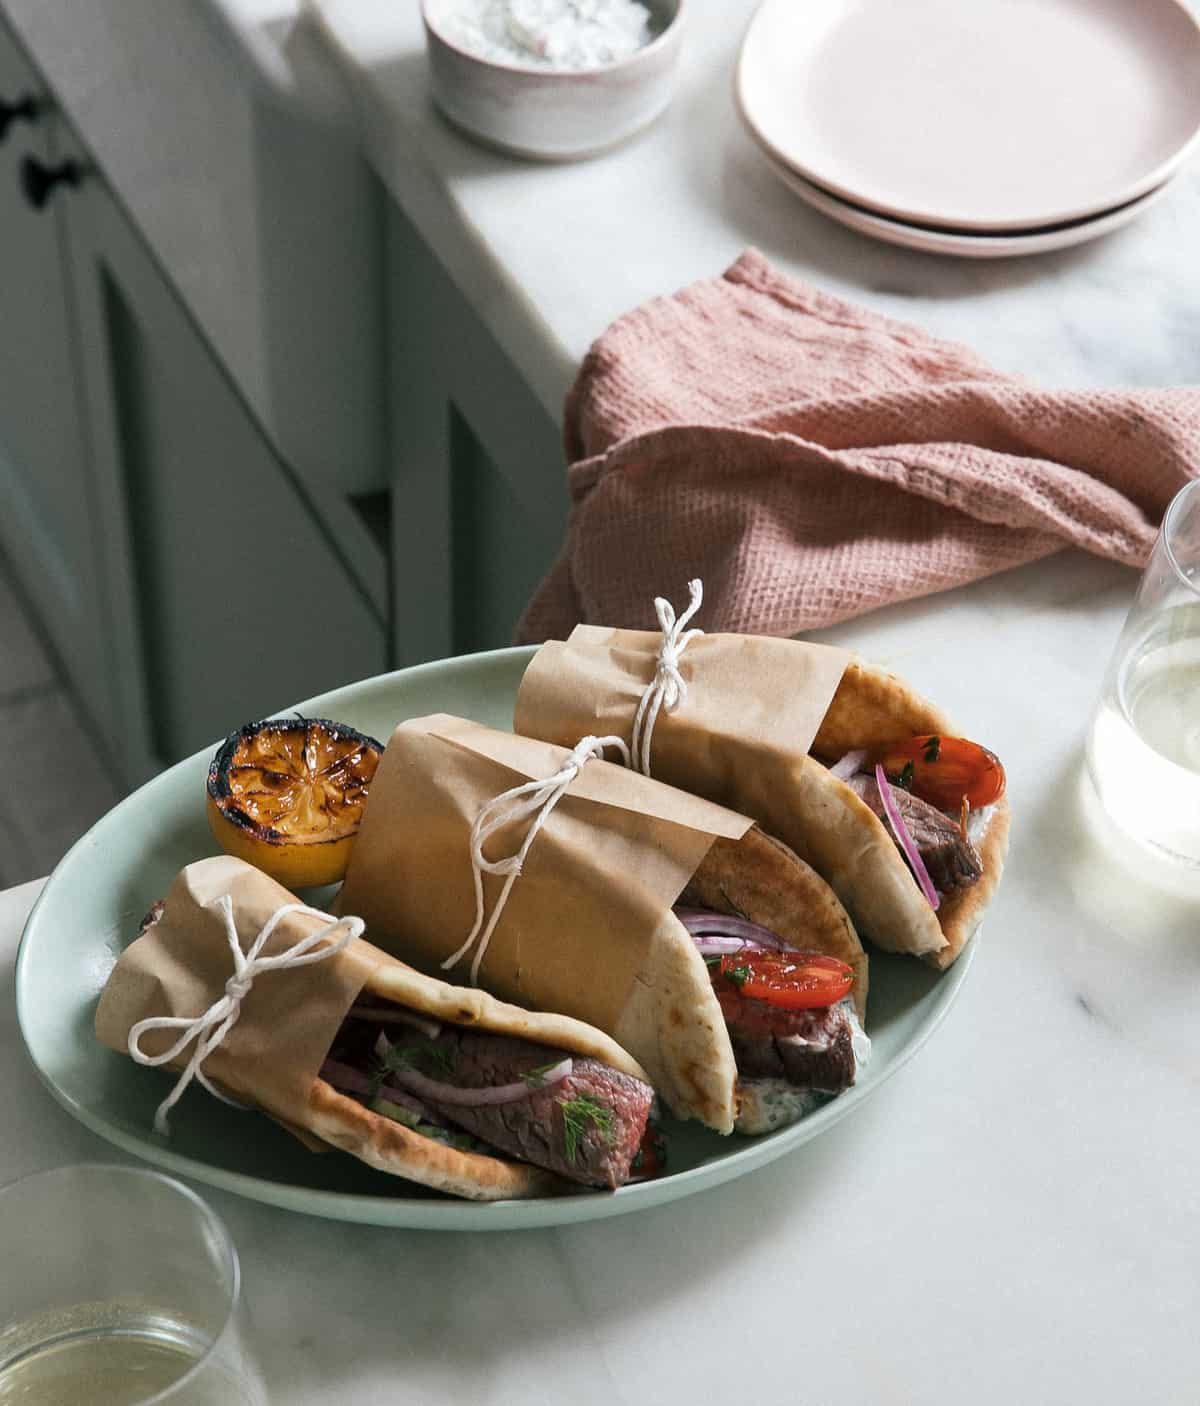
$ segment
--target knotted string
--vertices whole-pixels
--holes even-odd
[[[632,733],[633,765],[643,774],[651,776],[650,749],[655,724],[661,709],[671,714],[687,700],[687,686],[679,668],[680,657],[691,639],[704,633],[701,629],[685,629],[702,604],[703,590],[701,579],[694,579],[689,582],[690,604],[677,621],[672,604],[663,597],[655,597],[655,607],[663,638],[659,650],[654,677],[643,692],[635,716]]]
[[[167,1114],[194,1079],[211,1094],[234,1107],[245,1107],[219,1091],[205,1076],[202,1067],[208,1056],[222,1043],[240,1016],[241,1006],[256,978],[264,972],[306,965],[333,957],[364,932],[365,924],[357,917],[336,918],[300,903],[284,904],[270,916],[245,954],[239,942],[230,895],[223,895],[211,905],[221,913],[235,971],[225,983],[224,994],[203,1013],[195,1018],[162,1016],[144,1018],[130,1029],[127,1043],[130,1056],[141,1065],[160,1066],[176,1058],[193,1039],[197,1044],[172,1091],[155,1110],[154,1129],[166,1137],[169,1133]],[[259,955],[282,918],[291,913],[305,914],[322,920],[326,924],[275,955],[264,957]],[[158,1055],[148,1055],[139,1048],[142,1035],[153,1030],[180,1030],[180,1037],[170,1049]],[[311,950],[345,924],[347,929],[337,941],[319,951]]]
[[[459,949],[442,963],[442,970],[451,970],[478,942],[470,970],[471,985],[477,985],[480,965],[532,843],[562,796],[588,761],[602,758],[606,747],[618,749],[625,767],[630,765],[630,750],[621,738],[587,736],[579,741],[558,772],[547,778],[524,783],[496,796],[481,808],[474,821],[470,835],[470,851],[476,903],[476,918],[470,933]],[[532,822],[516,854],[489,861],[482,852],[485,842],[498,829],[530,817]],[[505,876],[505,881],[485,928],[485,907],[482,877],[484,873]]]

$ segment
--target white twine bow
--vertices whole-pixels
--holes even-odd
[[[690,640],[704,633],[701,629],[685,629],[703,602],[702,580],[694,579],[689,582],[690,604],[677,620],[672,604],[663,597],[655,597],[655,606],[663,639],[659,650],[654,677],[644,690],[635,716],[632,733],[633,764],[643,774],[651,776],[650,751],[654,727],[661,709],[673,714],[687,699],[687,687],[679,668],[680,657]]]
[[[481,808],[473,823],[470,835],[470,850],[476,902],[476,918],[470,933],[461,947],[441,964],[443,970],[451,970],[478,943],[470,970],[471,985],[477,984],[480,965],[513,886],[534,840],[562,796],[588,761],[603,758],[607,746],[618,750],[626,767],[630,766],[630,752],[623,739],[615,736],[602,737],[588,736],[579,741],[559,771],[547,778],[524,783],[496,796]],[[489,861],[482,852],[485,842],[497,829],[532,816],[532,823],[516,854]],[[505,881],[485,928],[485,910],[482,874],[505,875]]]
[[[235,970],[225,984],[224,994],[198,1017],[150,1017],[137,1022],[129,1032],[127,1044],[130,1056],[141,1065],[160,1066],[177,1057],[193,1039],[196,1047],[170,1094],[157,1106],[153,1128],[163,1136],[169,1135],[167,1115],[194,1078],[211,1094],[234,1107],[246,1107],[220,1092],[206,1077],[201,1067],[209,1055],[222,1043],[240,1016],[241,1006],[256,978],[264,972],[310,964],[333,957],[364,931],[366,925],[357,917],[336,918],[301,903],[284,904],[270,916],[249,948],[243,954],[234,920],[231,896],[223,895],[212,904],[222,916]],[[277,954],[265,957],[259,955],[280,921],[293,912],[321,919],[326,924]],[[181,1035],[172,1047],[159,1055],[148,1055],[139,1048],[142,1035],[153,1030],[181,1030]],[[347,929],[337,941],[317,951],[311,950],[334,934],[344,923]]]

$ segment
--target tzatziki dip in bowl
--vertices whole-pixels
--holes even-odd
[[[568,160],[592,155],[616,145],[648,125],[666,108],[672,95],[680,48],[684,0],[422,0],[433,97],[444,116],[468,135],[506,153],[542,160]]]

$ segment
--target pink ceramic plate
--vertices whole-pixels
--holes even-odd
[[[1125,226],[1161,198],[1170,185],[1169,181],[1123,206],[1086,220],[1068,222],[1040,230],[1002,234],[971,233],[912,225],[880,216],[843,201],[807,181],[776,160],[769,158],[773,170],[804,202],[847,227],[889,243],[924,252],[980,259],[1008,258],[1048,252],[1083,243]]]
[[[1112,211],[1164,184],[1200,136],[1200,26],[1179,0],[765,0],[748,27],[735,80],[738,104],[749,129],[777,160],[834,195],[894,219],[992,233],[1038,229]]]

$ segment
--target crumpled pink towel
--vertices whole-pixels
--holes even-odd
[[[1138,567],[1146,561],[1163,511],[1176,490],[1200,471],[1200,388],[1051,392],[991,369],[970,351],[783,277],[752,249],[723,275],[646,304],[618,320],[593,344],[566,402],[565,434],[572,504],[565,549],[518,624],[520,642],[565,636],[579,621],[653,629],[653,596],[681,597],[688,578],[703,577],[706,598],[699,622],[707,629],[786,635],[835,623],[879,606],[937,592],[1052,553],[1069,544]]]

